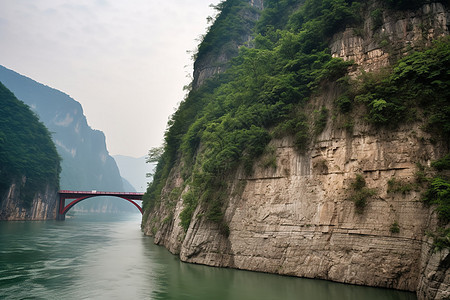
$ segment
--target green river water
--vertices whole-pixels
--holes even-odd
[[[415,294],[392,290],[348,285],[319,280],[304,279],[229,269],[224,269],[183,263],[164,248],[154,245],[152,238],[145,237],[140,230],[140,215],[103,215],[83,214],[68,218],[64,221],[28,222],[0,222],[0,299],[210,299],[214,300],[249,299],[261,300],[268,299],[368,299],[416,299]]]

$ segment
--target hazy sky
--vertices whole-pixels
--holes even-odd
[[[207,24],[206,17],[216,14],[209,4],[218,4],[220,0],[0,0],[0,64],[39,82],[67,93],[82,105],[90,127],[105,132],[109,153],[139,157],[147,154],[149,148],[161,145],[168,118],[185,95],[182,87],[191,81],[192,65],[191,54],[186,51],[195,50],[200,36],[206,32]]]

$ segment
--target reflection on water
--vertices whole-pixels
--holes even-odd
[[[86,214],[69,218],[62,222],[55,221],[39,222],[0,222],[0,299],[214,299],[218,300],[245,299],[410,299],[416,299],[415,294],[390,290],[348,285],[318,280],[304,279],[252,272],[209,267],[183,263],[165,249],[154,245],[151,238],[143,236],[140,230],[140,215],[98,215]]]

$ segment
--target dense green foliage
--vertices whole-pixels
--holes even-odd
[[[434,233],[429,233],[433,238],[433,250],[436,251],[440,251],[447,248],[448,250],[450,247],[450,228],[440,228]]]
[[[450,170],[450,153],[436,161],[432,162],[431,166],[439,172],[434,177],[428,180],[428,187],[424,193],[422,199],[426,204],[431,206],[436,210],[439,220],[440,226],[436,232],[431,234],[434,239],[433,245],[436,252],[445,248],[450,248],[450,229],[448,225],[450,221],[450,180],[448,171]]]
[[[384,74],[365,74],[357,84],[357,88],[353,92],[353,98],[350,102],[354,101],[364,103],[368,109],[367,120],[377,126],[386,126],[393,127],[405,121],[417,120],[422,116],[426,121],[427,130],[440,136],[446,140],[450,139],[450,101],[450,74],[448,70],[450,66],[450,40],[446,38],[436,41],[430,49],[420,52],[415,52],[398,61],[390,73]],[[350,104],[346,101],[342,101],[339,105],[346,109]]]
[[[431,163],[431,166],[437,170],[439,171],[450,170],[450,153],[438,160]]]
[[[436,204],[436,210],[438,214],[439,218],[442,222],[446,223],[450,222],[450,182],[444,178],[440,177],[435,177],[431,180],[429,189],[425,193],[423,199],[426,203],[431,204]]]
[[[256,13],[247,3],[249,1],[241,0],[229,0],[220,2],[217,6],[214,7],[218,12],[216,19],[209,29],[208,34],[205,35],[199,46],[198,51],[194,57],[198,60],[203,59],[205,55],[217,55],[220,49],[229,57],[235,56],[237,53],[237,49],[236,45],[243,43],[242,37],[253,25],[243,14]]]
[[[264,0],[264,12],[259,21],[257,25],[257,31],[263,34],[266,34],[268,30],[277,30],[285,28],[291,14],[297,7],[305,2],[305,0],[300,1],[296,0]]]
[[[432,163],[432,167],[439,171],[437,175],[430,179],[429,186],[425,192],[423,196],[423,201],[427,204],[436,206],[436,210],[438,214],[440,220],[444,225],[450,223],[450,181],[448,175],[448,170],[450,170],[449,158],[450,154],[448,154],[441,159]]]
[[[189,191],[183,198],[185,208],[181,215],[182,225],[187,230],[196,207],[202,204],[203,216],[226,227],[223,221],[223,204],[228,187],[226,183],[230,173],[242,166],[246,175],[251,176],[254,162],[264,151],[272,138],[287,135],[294,136],[298,151],[305,151],[312,139],[326,127],[330,113],[324,106],[310,115],[306,113],[306,105],[313,92],[321,87],[324,82],[337,81],[344,77],[352,63],[331,57],[327,45],[332,35],[346,26],[359,23],[362,1],[340,0],[309,0],[303,1],[287,0],[264,2],[265,8],[256,26],[255,37],[251,48],[242,46],[226,71],[209,80],[197,89],[191,91],[172,117],[165,135],[164,153],[159,160],[153,182],[149,187],[145,196],[144,206],[147,214],[160,200],[161,192],[177,159],[181,162],[183,178]],[[425,84],[414,90],[404,80],[410,80],[411,73],[406,71],[410,65],[417,67],[414,62],[427,60],[428,55],[415,54],[403,60],[397,66],[391,77],[381,84],[373,78],[364,81],[356,91],[351,90],[338,99],[338,112],[350,113],[356,101],[366,103],[369,108],[368,120],[376,125],[391,122],[398,124],[406,114],[405,103],[412,100],[412,92],[423,93],[420,99],[429,97],[423,87],[431,88],[446,86],[433,80],[433,74],[446,67],[430,64],[429,75],[418,70],[414,73],[417,78],[416,84]],[[214,52],[219,53],[220,48],[232,40],[231,35],[239,33],[239,28],[234,26],[234,15],[242,15],[242,10],[250,11],[246,1],[223,1],[217,7],[220,11],[216,21],[207,34],[199,48],[198,57]],[[354,189],[356,193],[351,197],[360,212],[368,199],[375,192],[363,186]],[[235,28],[228,32],[226,28]],[[431,103],[423,107],[432,107]],[[430,80],[423,82],[424,77]]]
[[[4,85],[0,83],[0,101],[1,105],[0,114],[0,195],[2,198],[5,191],[13,181],[21,182],[24,175],[26,178],[26,184],[21,190],[24,204],[29,205],[33,197],[35,192],[42,188],[43,185],[47,183],[58,185],[60,169],[60,159],[57,153],[49,132],[27,105],[17,99]]]

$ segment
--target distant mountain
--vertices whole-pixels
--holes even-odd
[[[98,130],[93,130],[88,124],[81,105],[65,93],[39,83],[4,67],[0,65],[0,81],[15,94],[17,98],[29,105],[40,118],[52,134],[53,140],[62,159],[61,165],[62,169],[60,183],[61,189],[112,191],[124,191],[121,175],[114,159],[109,155],[106,146],[104,133]],[[113,212],[125,210],[134,210],[134,208],[124,201],[109,201],[105,199],[94,198],[93,200],[80,202],[74,209],[79,209],[93,211],[109,211]]]
[[[126,192],[136,192],[136,190],[134,186],[126,179],[123,176],[122,179],[124,190]]]
[[[151,182],[151,178],[147,178],[146,175],[148,173],[152,173],[155,167],[155,164],[149,164],[145,162],[146,160],[145,156],[138,158],[120,155],[113,155],[114,158],[120,170],[121,175],[128,180],[135,189],[140,192],[144,192],[147,188],[147,182]]]

